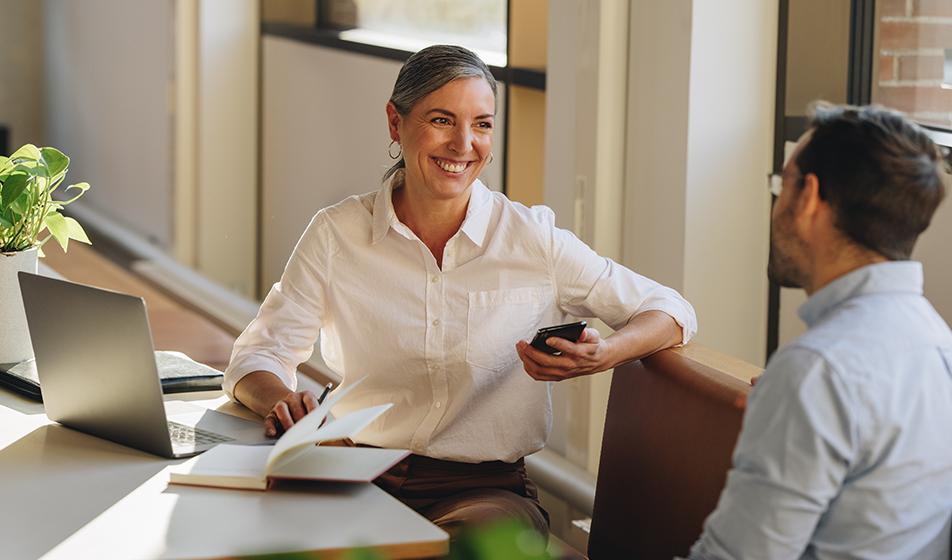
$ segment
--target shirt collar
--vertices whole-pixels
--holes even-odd
[[[488,230],[492,207],[490,203],[492,199],[492,193],[478,179],[472,184],[471,197],[467,209],[466,215],[460,229],[475,245],[482,247],[484,241]]]
[[[890,261],[863,266],[834,280],[813,294],[798,310],[798,314],[807,325],[812,327],[829,312],[847,300],[860,295],[882,293],[904,293],[921,295],[923,291],[923,275],[921,262],[913,261]]]
[[[375,244],[384,238],[391,227],[402,225],[396,217],[392,202],[392,194],[393,188],[397,181],[396,175],[390,181],[383,185],[378,192],[374,202],[372,237],[372,244]]]
[[[481,247],[485,239],[487,233],[492,207],[490,203],[493,194],[478,179],[472,184],[470,199],[465,217],[460,229],[474,244]],[[389,229],[393,229],[398,233],[409,239],[413,238],[412,232],[396,217],[392,201],[392,194],[394,187],[398,184],[396,177],[380,188],[374,202],[372,236],[372,244],[376,244],[385,237]]]

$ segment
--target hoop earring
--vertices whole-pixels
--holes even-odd
[[[492,164],[494,160],[494,157],[493,152],[491,152],[489,158],[489,162],[488,160],[487,164]]]
[[[394,140],[392,140],[388,148],[388,154],[391,159],[395,160],[399,159],[402,155],[402,146]],[[392,148],[395,143],[398,148],[397,154],[393,154]]]

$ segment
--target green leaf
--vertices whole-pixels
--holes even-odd
[[[0,176],[9,171],[12,170],[13,165],[8,157],[4,156],[0,156]]]
[[[35,145],[29,144],[25,144],[10,156],[10,160],[15,160],[24,159],[34,161],[39,161],[42,157],[40,150]]]
[[[68,186],[65,192],[68,192],[72,189],[79,189],[80,192],[70,199],[64,201],[60,201],[61,207],[69,204],[73,202],[82,196],[90,187],[89,183],[83,182]]]
[[[6,210],[22,195],[29,185],[32,178],[28,173],[17,172],[9,176],[4,182],[2,191],[0,191],[0,210]]]
[[[28,214],[32,204],[29,196],[30,192],[28,190],[26,194],[13,201],[9,208],[16,216],[24,216]]]
[[[90,244],[91,243],[84,230],[77,220],[71,217],[65,217],[67,228],[69,238],[83,243]]]
[[[56,177],[61,173],[65,173],[68,168],[70,160],[70,158],[55,148],[49,147],[44,147],[39,149],[47,165],[49,177]]]
[[[56,241],[57,241],[64,251],[66,251],[69,237],[69,228],[64,217],[60,214],[56,213],[49,213],[44,220],[44,224]]]

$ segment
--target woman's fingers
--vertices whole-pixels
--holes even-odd
[[[578,342],[581,343],[597,344],[600,342],[601,338],[599,331],[593,328],[589,327],[585,328]]]
[[[293,422],[297,422],[297,421],[304,417],[307,412],[300,393],[293,393],[287,396],[285,400]]]
[[[277,426],[280,425],[275,416],[268,414],[264,419],[265,433],[267,437],[275,437],[279,434]]]
[[[566,355],[557,356],[546,353],[531,346],[524,341],[520,341],[517,345],[517,352],[543,367],[549,368],[569,370],[575,367],[574,356]],[[562,342],[568,342],[561,339],[557,339]],[[549,338],[554,342],[555,338]]]
[[[293,424],[318,407],[319,403],[312,391],[302,391],[289,394],[274,405],[264,421],[266,435],[273,437],[279,435],[284,431],[290,428]]]
[[[275,427],[280,431],[284,431],[288,429],[293,425],[294,421],[291,415],[290,411],[286,402],[282,400],[277,403],[272,410],[272,413],[279,424]]]
[[[595,354],[601,341],[601,338],[597,330],[588,327],[582,334],[578,341],[574,343],[568,340],[557,337],[551,337],[546,340],[546,344],[562,352],[563,356],[572,357],[576,357],[580,359],[587,359]]]
[[[517,353],[522,361],[526,372],[534,379],[542,381],[559,381],[567,378],[574,377],[573,372],[574,368],[571,359],[563,357],[552,356],[533,348],[524,341],[519,341],[516,345]]]
[[[319,407],[319,403],[317,397],[310,391],[304,391],[302,396],[302,400],[305,407],[307,414]]]

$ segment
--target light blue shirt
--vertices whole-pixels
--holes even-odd
[[[725,488],[715,511],[706,519],[703,535],[691,550],[691,559],[725,558],[776,559],[784,558],[949,559],[952,521],[952,332],[922,294],[922,264],[906,261],[868,265],[838,278],[814,294],[798,311],[810,329],[774,355],[751,395]]]

